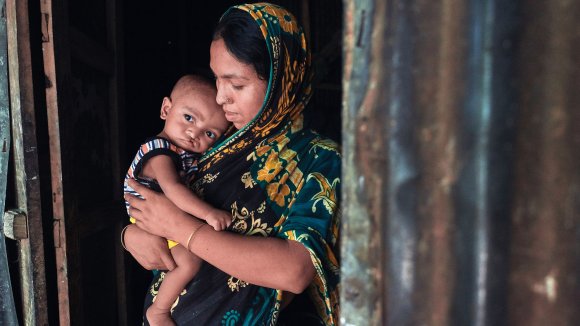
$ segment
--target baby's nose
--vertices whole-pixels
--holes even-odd
[[[193,130],[190,129],[186,130],[186,132],[187,136],[191,138],[195,138],[197,137],[197,133]]]

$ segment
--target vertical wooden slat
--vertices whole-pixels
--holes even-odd
[[[0,255],[0,324],[5,325],[15,325],[18,323],[10,279],[9,269],[3,227],[3,219],[5,204],[5,197],[7,186],[10,140],[9,90],[8,77],[7,39],[6,14],[6,5],[4,0],[0,0],[0,223]]]
[[[58,81],[56,77],[57,61],[55,55],[55,40],[53,21],[53,4],[51,0],[41,0],[43,58],[46,81],[46,100],[48,119],[48,127],[50,151],[52,195],[54,243],[56,256],[58,290],[59,310],[59,324],[63,326],[70,325],[69,288],[67,253],[66,249],[65,214],[63,198],[63,181],[59,118],[58,109],[59,105],[58,98]]]
[[[26,213],[28,230],[28,238],[19,240],[19,249],[20,279],[22,291],[23,325],[48,325],[44,253],[44,240],[42,222],[40,194],[34,101],[28,13],[28,0],[8,0],[7,7],[9,38],[10,91],[11,97],[12,127],[15,169],[16,195],[18,209]]]

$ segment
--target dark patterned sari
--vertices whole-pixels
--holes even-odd
[[[302,126],[302,111],[311,96],[310,57],[302,30],[298,26],[294,17],[283,8],[268,3],[232,7],[248,12],[259,26],[267,44],[272,64],[266,97],[262,109],[255,119],[239,131],[233,130],[228,138],[200,159],[199,172],[191,186],[197,194],[213,205],[232,212],[234,219],[228,232],[236,232],[246,236],[276,237],[299,242],[308,250],[316,271],[316,276],[309,288],[305,299],[312,312],[295,312],[285,320],[298,320],[301,314],[315,321],[302,324],[338,325],[338,296],[339,268],[336,256],[336,243],[339,229],[338,206],[341,158],[335,143]],[[280,315],[283,291],[250,284],[225,273],[205,262],[196,276],[177,299],[172,309],[172,317],[178,325],[273,325],[284,319]],[[145,307],[150,305],[164,276],[161,272],[153,281],[146,298]]]

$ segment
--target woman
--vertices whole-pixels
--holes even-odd
[[[179,325],[213,325],[217,324],[272,325],[278,323],[280,310],[290,310],[299,300],[293,296],[306,290],[314,313],[288,314],[288,317],[307,316],[320,324],[333,325],[338,323],[338,263],[336,257],[336,242],[338,234],[338,207],[340,172],[340,158],[336,144],[302,127],[302,112],[311,95],[310,57],[302,30],[289,12],[275,5],[260,3],[232,7],[223,15],[216,29],[210,51],[210,65],[216,77],[217,101],[234,127],[225,141],[203,156],[192,188],[213,206],[233,212],[233,222],[229,232],[218,232],[180,210],[162,195],[148,190],[134,182],[129,184],[146,198],[127,197],[131,214],[138,222],[129,226],[122,235],[128,250],[140,264],[149,269],[170,270],[174,267],[163,238],[176,240],[205,261],[201,269],[176,302],[172,311],[172,319]],[[165,274],[160,273],[153,281],[144,306],[150,305]]]

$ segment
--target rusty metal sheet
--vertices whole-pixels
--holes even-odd
[[[343,97],[342,141],[343,147],[343,179],[342,183],[343,191],[342,206],[343,214],[341,236],[341,311],[340,324],[345,325],[377,325],[382,324],[384,312],[382,306],[386,276],[383,270],[386,252],[380,231],[385,227],[382,213],[386,212],[385,203],[382,199],[388,185],[385,178],[386,157],[377,154],[387,143],[383,133],[377,133],[376,126],[385,127],[385,117],[377,113],[377,88],[371,88],[369,84],[377,84],[377,80],[384,72],[379,65],[367,65],[371,60],[371,52],[372,12],[385,12],[384,3],[372,1],[344,1],[343,51],[344,57],[343,87],[345,91]],[[375,46],[379,47],[385,43],[379,37]],[[377,31],[384,26],[378,25]]]
[[[579,318],[580,285],[578,278],[580,251],[579,165],[580,131],[579,96],[580,23],[576,18],[580,12],[580,1],[558,1],[531,5],[520,1],[394,1],[352,0],[345,3],[343,101],[343,202],[341,322],[347,325],[573,325]]]
[[[580,1],[531,2],[521,9],[522,24],[520,50],[517,64],[520,83],[518,90],[519,110],[517,126],[518,134],[515,152],[518,158],[515,162],[514,195],[512,211],[512,233],[509,284],[509,323],[516,325],[569,325],[578,324],[580,313],[578,306],[580,299],[580,128],[580,92],[580,20]]]

